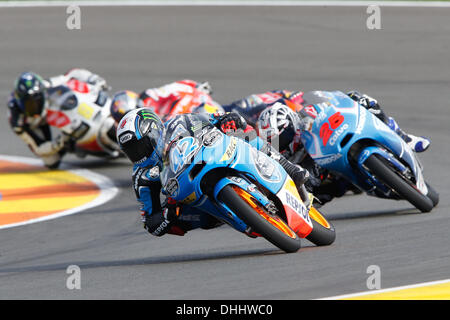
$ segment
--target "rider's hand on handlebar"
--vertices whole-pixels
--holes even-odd
[[[145,213],[144,212],[142,216],[144,224],[144,228],[153,235],[157,236],[161,236],[167,233],[171,230],[173,223],[178,219],[179,209],[176,205],[176,202],[172,199],[168,197],[167,203],[164,204],[162,210],[159,212],[155,212],[151,214]]]
[[[243,117],[237,113],[233,112],[229,112],[224,114],[217,117],[218,123],[222,132],[226,134],[230,132],[234,132],[240,129],[245,129],[247,125],[247,123]]]

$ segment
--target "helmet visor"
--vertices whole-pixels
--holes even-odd
[[[151,139],[147,136],[146,136],[141,139],[137,140],[134,138],[131,140],[122,144],[121,145],[121,149],[134,164],[138,164],[142,163],[152,156],[155,149],[155,146],[151,143]],[[118,139],[121,140],[126,137],[127,133],[123,135]]]
[[[25,115],[28,116],[40,115],[42,113],[44,104],[44,97],[42,93],[38,93],[31,95],[27,95],[22,98],[22,102],[24,109]]]

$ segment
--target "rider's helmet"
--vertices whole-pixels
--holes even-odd
[[[47,90],[43,79],[38,75],[34,73],[30,72],[23,72],[17,79],[15,83],[14,96],[17,102],[19,107],[26,116],[30,117],[41,116],[44,114],[45,108],[47,101]]]
[[[162,162],[162,155],[164,147],[164,138],[165,128],[160,118],[151,110],[147,108],[139,108],[130,111],[122,118],[118,125],[116,134],[118,143],[120,148],[133,163],[142,167],[146,167],[150,165],[155,165]]]
[[[296,112],[284,104],[278,102],[273,105],[268,107],[262,111],[258,118],[257,127],[258,134],[261,138],[270,143],[275,147],[278,147],[279,152],[289,151],[295,137],[299,134],[300,128],[300,118]]]
[[[118,123],[126,113],[132,110],[136,109],[141,106],[139,100],[138,94],[132,91],[128,90],[124,90],[115,93],[112,99],[110,107],[110,112],[115,121]]]

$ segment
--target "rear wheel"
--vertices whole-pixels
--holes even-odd
[[[315,208],[311,206],[309,213],[313,226],[313,231],[305,238],[313,243],[318,246],[323,246],[332,244],[335,240],[336,236],[335,227]]]
[[[405,179],[398,174],[387,164],[376,156],[372,155],[366,160],[365,164],[369,171],[384,184],[392,189],[404,199],[408,201],[418,209],[423,212],[428,212],[432,210],[433,206],[433,201],[418,190],[413,183]]]
[[[290,229],[286,222],[279,217],[268,212],[253,196],[237,186],[226,185],[219,193],[218,198],[221,201],[241,219],[257,233],[282,250],[288,253],[297,252],[301,247],[300,239],[297,234]]]

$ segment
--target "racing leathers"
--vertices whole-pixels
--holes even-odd
[[[47,114],[48,101],[45,101],[44,110],[41,114],[31,117],[26,115],[20,107],[17,99],[12,92],[8,102],[9,123],[12,129],[28,146],[34,154],[42,159],[45,165],[49,168],[58,168],[62,157],[66,152],[72,142],[66,135],[61,134],[53,138],[51,130],[46,118]],[[76,68],[69,70],[66,74],[60,75],[43,80],[45,88],[48,94],[51,94],[52,90],[57,87],[62,85],[66,85],[73,79],[91,84],[99,88],[106,89],[106,81],[99,76],[85,69]]]
[[[160,176],[163,164],[157,160],[144,167],[138,164],[134,165],[133,172],[133,185],[136,197],[141,206],[141,215],[144,228],[153,235],[160,236],[167,234],[184,235],[187,231],[198,228],[209,229],[222,224],[215,218],[192,207],[177,204],[172,198],[165,196],[165,191],[161,184]],[[192,123],[208,123],[225,133],[245,140],[252,146],[278,160],[292,178],[297,186],[301,186],[308,178],[307,171],[291,163],[258,137],[255,130],[237,113],[203,115],[199,114],[182,114],[165,123],[166,137],[177,137],[179,132],[188,132],[192,128],[197,126]]]

